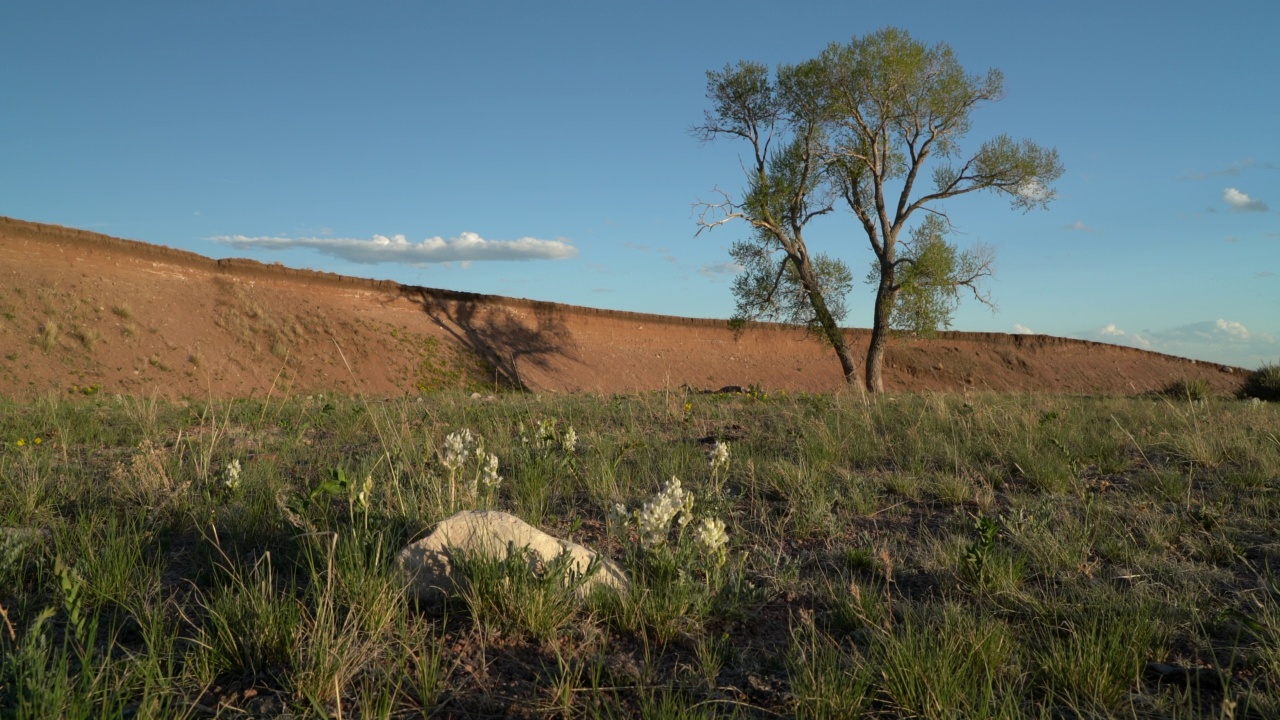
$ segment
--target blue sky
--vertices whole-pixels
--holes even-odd
[[[1280,49],[1280,4],[1260,0],[1223,5],[1183,2],[642,3],[560,2],[71,2],[5,3],[0,25],[0,214],[177,247],[215,257],[242,257],[400,282],[616,309],[723,318],[732,313],[728,248],[746,229],[729,225],[695,238],[694,201],[741,188],[740,147],[724,141],[702,146],[688,132],[705,110],[705,72],[745,58],[774,65],[810,58],[828,44],[895,24],[925,42],[947,42],[972,73],[996,67],[1005,73],[1006,99],[977,110],[967,149],[1002,131],[1057,148],[1067,169],[1050,210],[1021,214],[995,196],[963,196],[945,204],[962,245],[981,241],[997,249],[997,274],[989,286],[999,311],[964,303],[954,319],[954,330],[1040,333],[1094,339],[1249,367],[1280,358]],[[872,260],[865,238],[847,215],[833,214],[810,226],[809,243],[862,269]],[[858,285],[850,298],[847,325],[867,326],[872,288]]]

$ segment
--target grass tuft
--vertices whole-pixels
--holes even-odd
[[[1175,400],[1191,402],[1205,402],[1212,396],[1212,389],[1208,381],[1201,378],[1187,379],[1183,378],[1171,383],[1162,390],[1160,394]]]
[[[50,319],[43,322],[39,327],[39,334],[36,341],[38,346],[46,353],[57,347],[61,329],[59,325],[56,321]]]
[[[1255,398],[1266,401],[1280,402],[1280,363],[1266,363],[1248,375],[1240,392],[1241,397],[1248,398]]]

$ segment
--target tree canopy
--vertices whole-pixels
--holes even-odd
[[[951,222],[939,205],[943,200],[985,189],[1005,195],[1017,210],[1044,207],[1054,198],[1053,184],[1064,171],[1055,150],[1000,134],[966,155],[962,146],[974,109],[1003,97],[1003,75],[994,69],[980,75],[966,73],[947,44],[925,45],[898,28],[887,28],[844,44],[834,43],[810,60],[769,70],[764,64],[746,61],[707,73],[709,107],[695,133],[704,142],[727,136],[750,145],[751,156],[743,162],[747,185],[739,200],[724,192],[721,203],[700,203],[699,232],[737,219],[748,223],[750,236],[734,244],[730,253],[744,270],[732,286],[737,304],[734,321],[739,328],[748,320],[775,320],[803,325],[833,346],[849,383],[856,382],[856,369],[838,324],[845,316],[845,297],[852,287],[850,268],[840,258],[810,254],[803,235],[810,221],[839,209],[850,214],[875,255],[869,280],[877,291],[864,379],[868,391],[882,391],[881,365],[892,327],[923,333],[948,327],[963,287],[985,302],[977,283],[991,273],[993,256],[988,249],[959,250],[945,239]],[[900,244],[899,236],[919,211],[921,220]]]

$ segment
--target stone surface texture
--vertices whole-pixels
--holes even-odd
[[[529,549],[530,564],[539,565],[549,562],[565,552],[570,554],[569,569],[580,574],[586,570],[597,553],[579,544],[550,535],[526,523],[514,515],[497,511],[462,511],[440,522],[429,535],[403,548],[396,559],[407,581],[409,594],[427,602],[437,602],[459,591],[459,584],[454,576],[449,553],[460,551],[470,557],[480,555],[495,559],[505,559],[510,547]],[[601,557],[599,570],[577,589],[578,596],[586,596],[599,584],[625,592],[630,583],[621,569],[609,559]]]

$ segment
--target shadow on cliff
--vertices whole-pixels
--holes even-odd
[[[554,356],[566,357],[571,341],[563,310],[553,304],[517,301],[517,306],[526,307],[531,318],[522,318],[515,312],[509,299],[486,295],[411,286],[400,286],[400,296],[420,306],[425,314],[462,346],[492,368],[497,383],[510,389],[528,389],[522,370],[527,371],[530,367],[546,370]]]

